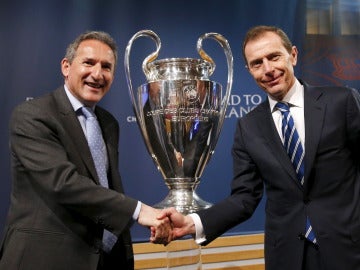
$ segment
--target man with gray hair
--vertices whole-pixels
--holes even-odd
[[[105,32],[93,31],[82,34],[69,46],[61,63],[61,70],[64,77],[64,85],[47,95],[27,101],[15,108],[10,121],[10,137],[12,180],[11,202],[0,252],[0,270],[26,269],[31,270],[105,270],[134,269],[134,261],[129,227],[136,221],[141,225],[156,228],[157,234],[150,238],[154,242],[167,244],[170,232],[169,220],[156,220],[159,211],[124,194],[118,167],[118,151],[119,129],[118,122],[109,112],[97,105],[109,90],[114,78],[117,56],[116,44],[112,37]]]

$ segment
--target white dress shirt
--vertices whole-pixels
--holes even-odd
[[[300,137],[301,143],[305,152],[305,133],[304,110],[304,88],[297,79],[294,84],[286,95],[282,101],[288,103],[290,108],[290,112],[294,120],[295,127]],[[282,115],[280,111],[275,108],[277,101],[268,95],[270,105],[270,109],[272,113],[272,116],[280,137],[283,142],[282,131]]]

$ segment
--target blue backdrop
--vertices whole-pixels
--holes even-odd
[[[0,69],[1,103],[0,110],[2,117],[0,129],[1,172],[0,207],[0,229],[3,229],[8,208],[11,183],[8,142],[8,120],[13,107],[27,98],[44,94],[63,84],[63,80],[60,70],[60,63],[68,43],[84,30],[101,30],[109,32],[117,41],[119,48],[119,63],[112,89],[100,104],[105,107],[118,119],[121,127],[120,146],[120,169],[126,193],[143,201],[148,204],[155,204],[164,198],[167,193],[167,188],[148,154],[134,117],[126,83],[123,65],[123,57],[128,40],[138,31],[144,29],[151,29],[159,35],[162,43],[159,59],[170,57],[186,57],[199,58],[196,51],[196,42],[199,36],[208,32],[218,32],[228,39],[234,55],[234,81],[230,100],[222,132],[214,155],[206,168],[197,192],[203,199],[215,203],[229,194],[229,186],[232,176],[231,146],[236,119],[244,115],[258,104],[264,100],[265,96],[258,88],[244,67],[241,52],[241,42],[246,31],[252,26],[260,24],[276,25],[284,29],[300,51],[299,63],[296,69],[297,75],[310,83],[319,84],[344,84],[359,89],[360,70],[359,39],[360,22],[359,18],[360,0],[319,1],[287,0],[270,1],[264,0],[199,0],[195,1],[167,0],[51,0],[13,1],[3,0],[0,5]],[[149,39],[140,38],[134,44],[131,55],[133,85],[137,86],[145,82],[140,66],[143,59],[154,50],[154,43]],[[226,86],[227,70],[224,53],[219,45],[213,40],[203,41],[204,50],[215,60],[217,67],[211,79]],[[248,221],[232,229],[228,233],[249,233],[262,231],[264,222],[264,206],[262,202],[253,217]],[[312,12],[333,10],[334,4],[339,11],[339,20],[330,21],[330,30],[324,34],[319,22],[309,22]],[[134,241],[148,240],[148,231],[136,225],[131,229]],[[342,31],[342,14],[349,14],[347,21],[350,26],[350,34]],[[333,31],[334,27],[341,30]]]

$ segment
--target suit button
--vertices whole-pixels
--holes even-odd
[[[305,235],[303,233],[299,233],[301,234],[298,234],[298,239],[301,240],[305,240]]]
[[[104,220],[101,218],[100,218],[97,220],[98,224],[103,225],[104,225]]]

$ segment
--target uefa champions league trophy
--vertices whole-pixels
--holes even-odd
[[[184,58],[171,58],[156,60],[161,47],[161,41],[157,34],[150,30],[141,30],[130,39],[126,48],[124,63],[129,92],[135,115],[148,151],[169,188],[169,192],[165,199],[154,206],[161,209],[174,206],[179,212],[186,214],[210,207],[211,203],[202,200],[195,191],[200,182],[200,178],[208,161],[213,153],[221,131],[231,90],[233,73],[233,56],[227,40],[221,35],[217,33],[207,33],[199,37],[197,44],[197,50],[202,59]],[[148,82],[141,85],[134,92],[130,74],[130,52],[134,41],[140,37],[150,37],[156,44],[156,50],[143,60],[142,69]],[[213,39],[220,44],[226,54],[228,73],[226,90],[224,95],[220,84],[209,79],[215,69],[215,64],[211,57],[202,49],[202,41],[209,38]]]

